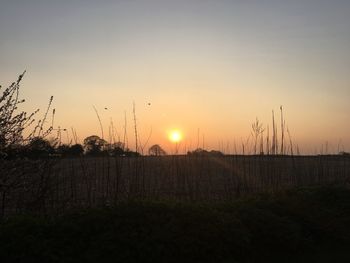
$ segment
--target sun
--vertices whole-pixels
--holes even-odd
[[[182,134],[181,132],[177,130],[174,130],[170,132],[169,135],[169,140],[173,142],[173,143],[177,143],[181,141],[182,139]]]

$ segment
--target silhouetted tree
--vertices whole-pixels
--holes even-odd
[[[221,152],[216,150],[211,150],[210,152],[201,148],[197,148],[196,150],[192,151],[188,151],[187,153],[188,155],[201,156],[222,156],[225,155]]]
[[[111,155],[114,156],[121,156],[125,155],[125,151],[120,147],[115,147],[117,148],[113,148],[110,152]]]
[[[141,154],[137,152],[129,150],[130,149],[126,149],[124,153],[125,156],[128,157],[137,157],[141,156]]]
[[[222,151],[214,150],[212,150],[209,152],[211,156],[222,156],[225,154],[221,152]]]
[[[201,148],[198,148],[192,151],[188,151],[187,154],[190,155],[208,155],[209,153],[209,152]]]
[[[150,147],[148,153],[149,151],[149,155],[156,156],[161,156],[166,155],[166,152],[162,149],[160,145],[156,144]]]
[[[99,137],[100,136],[93,135],[91,136],[89,136],[84,139],[84,147],[87,155],[99,155],[103,154],[103,147],[107,145],[107,142]]]
[[[70,149],[69,145],[65,144],[63,144],[57,147],[55,152],[61,156],[64,157],[69,155],[69,149]]]
[[[75,144],[71,146],[70,146],[66,144],[62,144],[56,148],[56,152],[59,156],[64,157],[74,157],[82,155],[84,151],[83,146],[79,144]]]
[[[107,147],[110,151],[111,150],[118,148],[125,149],[125,144],[122,142],[116,142],[114,143],[108,144]]]
[[[35,139],[34,137],[26,147],[26,156],[30,158],[44,158],[49,157],[49,155],[54,153],[54,148],[50,143],[49,141],[45,139],[40,137],[36,137]]]
[[[75,144],[71,146],[70,145],[69,151],[69,155],[72,156],[81,156],[83,154],[84,150],[82,145],[80,144]]]
[[[120,142],[114,142],[116,143],[108,144],[107,146],[109,154],[109,155],[114,156],[121,156],[125,155],[125,150],[124,152],[125,147],[124,143]]]

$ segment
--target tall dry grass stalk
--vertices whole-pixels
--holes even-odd
[[[281,123],[281,149],[280,154],[285,154],[285,150],[284,146],[285,146],[284,142],[285,138],[285,121],[283,115],[283,108],[284,107],[280,106]]]
[[[135,102],[133,102],[133,112],[134,128],[135,144],[135,152],[138,153],[138,135],[137,124],[136,113],[136,109]]]
[[[97,117],[99,124],[101,132],[101,137],[104,141],[104,131],[102,122],[99,114],[95,106],[93,104],[93,108]]]

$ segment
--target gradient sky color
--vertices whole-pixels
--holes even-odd
[[[22,85],[22,97],[28,99],[24,109],[31,111],[38,107],[44,110],[50,96],[54,95],[54,106],[56,110],[56,125],[69,129],[75,127],[80,139],[93,134],[100,135],[99,125],[92,104],[98,109],[107,134],[111,118],[121,135],[126,111],[129,143],[133,149],[132,105],[135,101],[140,143],[144,143],[152,130],[149,145],[157,142],[169,151],[174,151],[174,146],[168,140],[168,132],[173,129],[182,130],[184,138],[182,148],[196,148],[199,128],[200,145],[206,148],[232,151],[234,142],[239,145],[249,137],[252,122],[258,117],[264,124],[271,124],[271,110],[278,112],[280,104],[284,106],[286,121],[294,141],[304,152],[315,153],[328,142],[328,152],[336,152],[339,147],[350,151],[350,0],[295,0],[291,1],[269,0],[178,0],[170,1],[164,0],[96,1],[82,0],[70,1],[0,0],[0,83],[5,86],[14,81],[23,70],[28,69]]]

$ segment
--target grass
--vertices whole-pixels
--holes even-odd
[[[71,211],[55,217],[42,217],[26,215],[13,217],[2,221],[0,225],[0,254],[3,262],[213,262],[349,262],[350,255],[347,251],[350,245],[350,190],[345,187],[331,186],[333,187],[318,187],[298,188],[273,194],[265,194],[232,202],[208,203],[137,201],[121,203],[114,207]]]
[[[193,202],[210,202],[214,203],[234,200],[238,198],[265,192],[275,192],[296,187],[304,187],[312,185],[346,184],[349,180],[350,160],[348,156],[239,156],[197,156],[193,155],[181,156],[108,157],[85,157],[61,159],[35,160],[11,160],[1,162],[2,170],[12,172],[6,176],[0,191],[0,217],[6,217],[16,214],[35,212],[42,215],[60,214],[73,208],[97,208],[103,206],[114,206],[122,202],[133,200],[139,200]]]

